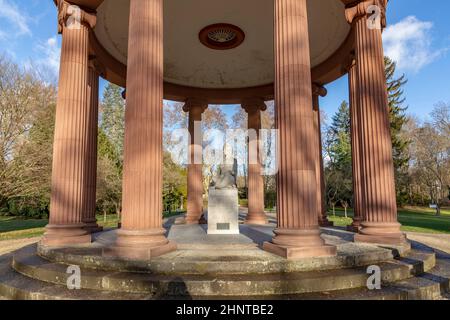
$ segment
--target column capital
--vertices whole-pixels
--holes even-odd
[[[380,9],[381,19],[381,27],[384,28],[386,27],[386,9],[388,0],[363,0],[354,6],[350,7],[345,10],[345,15],[347,22],[351,24],[357,19],[374,14],[373,12],[368,12],[369,6],[376,6]]]
[[[193,112],[197,111],[201,113],[205,112],[208,107],[208,103],[207,100],[195,98],[188,98],[185,102],[183,109],[184,112]]]
[[[267,110],[267,106],[263,98],[250,98],[242,100],[241,105],[242,108],[248,113],[255,110],[263,111]]]
[[[314,96],[318,96],[325,97],[327,94],[328,93],[326,88],[325,87],[321,85],[316,83],[312,83],[312,93]]]
[[[97,20],[96,13],[88,12],[76,5],[71,4],[65,0],[57,0],[58,16],[58,33],[62,33],[66,27],[76,28],[75,24],[83,24],[87,26],[92,29],[95,27]],[[70,25],[68,25],[70,17],[75,20],[70,21]]]
[[[89,58],[89,68],[93,69],[99,76],[105,77],[106,73],[106,69],[104,65],[98,60],[96,56],[92,55],[90,55]]]
[[[343,65],[342,69],[344,73],[349,73],[354,66],[356,65],[356,61],[355,52],[353,51],[347,58],[343,64]]]

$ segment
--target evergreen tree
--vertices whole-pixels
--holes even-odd
[[[125,126],[125,103],[122,97],[122,88],[116,85],[109,83],[106,87],[103,96],[103,100],[101,106],[102,111],[101,122],[101,128],[104,132],[113,146],[116,148],[116,153],[122,161],[123,157],[123,145]]]
[[[332,123],[329,130],[331,131],[328,136],[330,140],[329,145],[331,165],[335,168],[339,170],[347,170],[350,165],[351,167],[351,151],[350,128],[350,119],[349,106],[347,102],[343,101],[340,106],[337,112],[332,119]]]
[[[348,103],[344,100],[341,104],[337,112],[333,117],[331,126],[327,129],[326,148],[329,162],[325,170],[326,182],[326,193],[328,202],[331,206],[340,205],[347,207],[352,201],[352,174],[351,170],[352,166],[351,153],[350,126],[350,116]]]
[[[405,75],[403,75],[397,78],[395,74],[396,68],[396,63],[389,58],[385,56],[385,70],[387,83],[389,112],[393,157],[395,173],[397,201],[399,204],[403,204],[407,200],[409,182],[408,175],[408,164],[410,159],[408,149],[411,142],[409,138],[402,134],[404,125],[407,121],[406,111],[408,107],[403,105],[405,101],[403,88],[407,81]]]

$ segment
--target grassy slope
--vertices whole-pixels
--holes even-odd
[[[442,210],[442,215],[439,217],[435,216],[435,212],[433,209],[425,208],[417,208],[401,208],[398,213],[399,221],[402,225],[402,230],[405,231],[428,233],[443,233],[450,234],[450,209]],[[345,218],[343,210],[336,210],[336,216],[333,216],[333,212],[329,212],[329,219],[334,222],[336,226],[344,226],[351,224],[353,212],[350,209],[348,213],[349,218]]]

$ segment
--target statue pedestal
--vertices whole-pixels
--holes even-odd
[[[221,189],[210,188],[208,200],[208,227],[207,234],[239,234],[239,217],[238,194],[237,188]]]

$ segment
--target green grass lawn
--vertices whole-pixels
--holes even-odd
[[[435,211],[432,209],[419,207],[421,208],[411,207],[413,208],[401,208],[398,212],[398,217],[399,221],[402,225],[402,230],[405,231],[425,233],[443,233],[450,234],[450,209],[441,210],[441,216],[439,217],[435,215]],[[352,210],[348,210],[348,218],[345,218],[343,210],[337,208],[335,217],[331,211],[328,214],[329,220],[334,222],[336,226],[346,226],[351,224],[353,214]]]
[[[36,237],[43,235],[45,226],[49,223],[47,219],[26,219],[18,217],[6,217],[0,216],[0,240],[8,240],[29,238]],[[106,228],[117,227],[118,220],[117,215],[107,215],[105,221],[103,215],[97,215],[98,224]]]
[[[22,239],[42,236],[44,232],[44,228],[48,223],[48,219],[26,219],[18,217],[10,217],[0,216],[0,241],[5,240]],[[97,220],[99,225],[105,228],[113,228],[117,227],[119,221],[117,215],[97,215]],[[181,214],[184,212],[164,212],[163,216],[166,218]]]
[[[426,233],[443,233],[450,234],[450,209],[442,210],[442,216],[439,217],[435,216],[434,210],[427,208],[405,208],[399,210],[399,220],[402,225],[402,231],[408,231]],[[44,228],[48,220],[27,219],[16,217],[6,217],[0,216],[0,240],[6,240],[30,238],[41,236],[44,232]],[[353,214],[352,210],[348,210],[348,217],[345,218],[343,210],[338,209],[335,216],[329,211],[329,219],[334,222],[336,226],[346,226],[351,224]],[[107,215],[105,220],[103,215],[97,215],[98,224],[106,228],[113,228],[117,227],[118,219],[117,215]],[[184,212],[165,212],[163,216],[166,218],[182,214]]]

